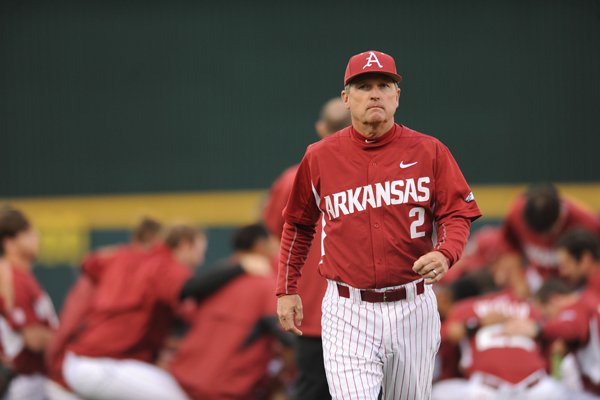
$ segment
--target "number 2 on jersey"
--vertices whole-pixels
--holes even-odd
[[[425,232],[420,232],[416,229],[423,225],[425,220],[425,209],[422,207],[413,207],[409,212],[409,217],[413,218],[414,216],[418,218],[412,222],[410,226],[410,235],[411,239],[419,238],[425,236]]]

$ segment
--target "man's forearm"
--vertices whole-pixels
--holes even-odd
[[[25,345],[29,350],[33,352],[40,353],[44,351],[52,339],[53,331],[49,328],[45,326],[39,325],[33,325],[22,328],[21,332]]]
[[[438,224],[438,231],[437,242],[435,250],[440,251],[448,260],[448,265],[451,267],[461,256],[469,236],[471,223],[470,219],[461,217],[446,218]]]
[[[290,224],[286,222],[284,226],[281,243],[280,257],[278,273],[277,292],[277,296],[297,293],[297,281],[301,273],[300,271],[306,260],[315,231],[315,227],[313,226]]]

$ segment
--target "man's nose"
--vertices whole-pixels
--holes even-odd
[[[381,97],[381,92],[380,88],[376,87],[370,91],[370,98],[373,99],[380,99]]]

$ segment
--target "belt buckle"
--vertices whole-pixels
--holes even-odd
[[[383,302],[387,302],[386,291],[384,291],[383,294]]]

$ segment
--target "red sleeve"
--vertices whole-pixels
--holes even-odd
[[[435,250],[442,252],[448,259],[451,267],[461,256],[468,238],[471,222],[480,217],[481,213],[475,200],[472,192],[453,157],[447,148],[440,143],[438,147],[438,151],[435,172],[435,216],[438,227],[438,242]]]
[[[285,223],[281,240],[277,287],[276,292],[277,296],[297,293],[297,282],[309,251],[312,239],[314,235],[316,223],[321,213],[317,203],[319,194],[318,172],[316,165],[312,163],[310,149],[310,145],[300,165],[294,181],[293,187],[284,212]]]
[[[81,268],[83,272],[91,279],[94,284],[97,284],[101,278],[107,265],[114,261],[117,256],[117,247],[110,247],[88,254],[82,262]]]
[[[281,245],[276,294],[278,296],[298,293],[298,280],[301,274],[301,269],[305,262],[315,233],[314,226],[309,227],[301,225],[292,225],[286,222],[285,224],[281,241]]]
[[[272,185],[263,213],[263,220],[266,226],[272,234],[281,237],[283,229],[284,220],[282,215],[291,191],[298,166],[293,166],[284,171],[276,181]]]
[[[558,317],[545,323],[543,327],[542,333],[544,337],[550,340],[562,339],[568,341],[578,341],[585,342],[588,340],[589,332],[589,316],[585,308],[578,302],[575,306],[568,307],[561,311]]]
[[[315,226],[321,213],[317,201],[317,196],[319,196],[319,191],[318,168],[315,161],[313,161],[311,154],[311,146],[309,146],[305,155],[298,168],[287,204],[283,214],[285,223],[311,226]]]
[[[180,294],[184,284],[192,275],[191,270],[185,267],[175,263],[167,265],[160,265],[159,272],[154,274],[154,291],[155,295],[160,301],[165,303],[176,309],[180,301]]]
[[[438,225],[438,242],[434,250],[440,251],[449,260],[449,266],[453,266],[460,257],[469,237],[471,222],[469,219],[458,217],[449,219],[446,223]]]
[[[103,265],[100,261],[100,257],[95,253],[91,253],[86,255],[81,264],[81,268],[82,272],[88,276],[91,281],[97,284],[103,271]]]

